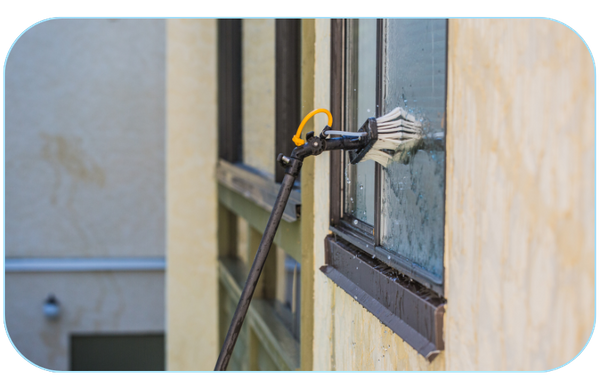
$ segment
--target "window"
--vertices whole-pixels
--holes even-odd
[[[369,160],[353,165],[349,163],[349,153],[332,153],[331,222],[332,237],[326,239],[329,250],[327,264],[323,269],[335,282],[358,299],[361,293],[379,301],[369,309],[381,319],[384,311],[405,324],[390,327],[408,342],[430,357],[444,347],[441,338],[441,313],[443,309],[443,264],[445,163],[446,38],[446,20],[391,19],[387,20],[361,19],[332,22],[332,107],[335,117],[343,118],[342,129],[356,131],[368,117],[378,117],[399,106],[406,109],[422,122],[424,135],[421,141],[396,152],[392,162],[386,167]],[[409,295],[421,309],[411,312],[404,307]],[[407,324],[425,338],[411,340],[410,331],[402,327]],[[384,289],[395,295],[399,300],[390,299]]]
[[[220,161],[217,170],[219,185],[219,277],[220,335],[223,342],[276,197],[284,171],[276,162],[276,153],[290,153],[293,146],[289,141],[289,129],[296,127],[300,119],[300,20],[247,19],[243,20],[218,20],[219,96],[218,100]],[[300,193],[298,182],[292,193],[255,293],[228,367],[229,370],[293,370],[299,367],[301,265],[300,238]]]

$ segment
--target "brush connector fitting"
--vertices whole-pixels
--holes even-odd
[[[277,162],[284,167],[288,165],[290,162],[291,161],[289,157],[284,156],[283,153],[279,153],[277,157]]]
[[[359,130],[359,131],[366,132],[367,134],[364,147],[359,149],[355,151],[350,151],[350,164],[356,164],[362,161],[364,157],[371,149],[378,139],[377,122],[376,118],[372,117],[366,120]]]

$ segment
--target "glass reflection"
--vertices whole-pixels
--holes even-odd
[[[417,147],[396,154],[394,161],[386,168],[382,168],[382,208],[381,245],[387,249],[408,258],[415,264],[439,277],[443,275],[444,193],[445,189],[445,138],[446,44],[446,20],[409,20],[393,19],[388,21],[386,36],[386,50],[384,84],[384,113],[398,106],[405,108],[423,122],[424,138]]]
[[[348,51],[350,56],[347,85],[348,104],[347,131],[356,131],[370,117],[374,117],[376,108],[376,59],[377,25],[376,19],[352,20],[349,24],[349,34]],[[374,203],[375,189],[374,185],[375,169],[375,163],[370,160],[354,165],[350,165],[347,152],[345,158],[344,181],[345,197],[344,208],[345,214],[373,226],[375,211]]]

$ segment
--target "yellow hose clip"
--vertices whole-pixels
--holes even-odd
[[[328,117],[328,126],[331,127],[333,121],[332,114],[327,109],[319,108],[321,109],[316,109],[307,114],[301,122],[295,135],[292,139],[296,146],[300,146],[304,145],[305,141],[300,138],[303,128],[310,118],[315,115],[319,113],[326,113]]]

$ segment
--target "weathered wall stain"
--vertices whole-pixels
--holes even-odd
[[[52,167],[55,176],[52,195],[51,193],[52,204],[56,204],[60,186],[65,180],[62,175],[67,175],[73,180],[71,185],[70,198],[76,189],[78,183],[85,185],[93,185],[101,188],[105,186],[106,179],[106,175],[103,169],[94,161],[92,156],[86,154],[81,145],[82,141],[80,137],[57,134],[40,133],[39,135],[43,141],[41,152],[42,159],[49,163]]]

